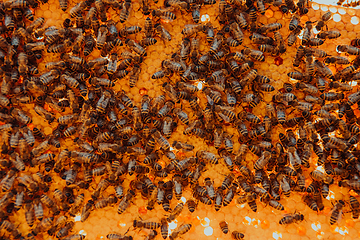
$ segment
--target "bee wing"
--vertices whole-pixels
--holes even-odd
[[[342,219],[343,211],[344,210],[340,210],[339,213],[339,215],[338,215],[336,223],[340,223]],[[335,208],[334,207],[330,213],[332,214],[332,212],[333,212]]]
[[[222,113],[218,113],[221,118],[225,121],[227,122],[231,122],[231,119],[227,116]]]
[[[206,94],[206,98],[209,104],[212,106],[214,105],[214,101],[207,95]]]
[[[236,109],[234,107],[228,106],[220,106],[221,109],[224,110],[234,111]]]

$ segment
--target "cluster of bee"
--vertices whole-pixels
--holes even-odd
[[[39,5],[35,0],[13,0],[0,4],[0,18],[4,23],[0,29],[0,73],[2,77],[0,100],[1,162],[0,228],[12,239],[34,239],[38,235],[46,234],[67,240],[85,239],[84,235],[71,233],[75,224],[72,218],[79,214],[84,222],[94,210],[117,205],[118,215],[127,211],[137,196],[147,199],[146,209],[150,211],[160,204],[167,214],[158,222],[133,220],[133,228],[149,229],[148,239],[155,239],[159,227],[162,238],[178,239],[192,228],[191,223],[183,223],[169,235],[168,224],[178,218],[185,206],[193,213],[199,204],[212,205],[217,212],[234,201],[238,204],[246,204],[256,213],[258,200],[277,210],[285,210],[280,201],[282,196],[289,197],[292,192],[300,192],[305,205],[317,212],[324,208],[323,199],[328,197],[330,185],[338,182],[339,186],[360,192],[360,168],[358,143],[360,139],[360,129],[352,107],[360,101],[360,91],[354,93],[350,81],[358,81],[360,76],[357,70],[360,64],[357,56],[351,63],[347,57],[330,56],[318,47],[327,39],[340,38],[340,32],[325,30],[332,16],[330,12],[324,13],[317,22],[307,22],[302,27],[300,17],[308,12],[306,1],[229,1],[222,0],[218,2],[220,30],[210,24],[199,23],[201,5],[215,5],[215,1],[193,1],[169,0],[164,2],[164,8],[151,9],[149,1],[141,1],[141,9],[146,18],[144,29],[136,25],[118,29],[118,23],[107,19],[106,10],[111,8],[119,12],[119,23],[127,22],[131,11],[131,1],[100,0],[80,2],[70,10],[71,19],[65,19],[62,28],[53,27],[43,28],[44,18],[34,18],[31,9]],[[161,69],[150,77],[155,81],[162,81],[163,93],[153,98],[143,93],[139,104],[133,101],[125,91],[114,91],[114,86],[129,74],[129,87],[135,87],[141,72],[141,64],[147,56],[146,47],[157,43],[156,35],[165,41],[171,41],[171,35],[161,20],[174,21],[177,11],[184,12],[192,11],[193,24],[186,25],[181,32],[183,36],[179,49],[168,59],[162,60]],[[299,70],[287,74],[292,80],[276,91],[274,80],[259,74],[256,65],[265,61],[265,56],[278,57],[299,41],[293,65]],[[259,24],[258,19],[270,4],[291,15],[287,45],[279,30],[286,27],[279,23]],[[349,204],[354,220],[360,216],[360,205],[355,196],[335,202],[329,224],[335,224],[344,207]],[[169,141],[180,125],[185,125],[183,135],[196,137],[217,148],[217,154],[205,149],[195,151],[196,147],[182,140]],[[212,178],[203,176],[207,170],[219,164],[225,165],[228,171],[220,186],[215,186]],[[30,231],[22,234],[8,217],[23,208]],[[46,63],[46,73],[39,73],[37,66],[44,52],[61,54],[62,61]],[[360,55],[360,39],[353,39],[349,45],[337,45],[337,51],[356,56]],[[29,107],[52,128],[51,134],[45,134],[41,127],[33,126]],[[306,170],[312,166],[310,160],[313,150],[318,158],[316,166],[323,166],[326,171],[312,170],[309,175],[313,181],[306,186]],[[279,224],[290,224],[304,220],[304,214],[296,212],[280,219]],[[66,187],[53,189],[53,175],[60,175]],[[133,236],[109,233],[107,239],[132,239]],[[65,139],[75,142],[72,150],[61,147]],[[193,195],[186,202],[180,201],[187,187]],[[92,60],[85,60],[96,48],[102,56]],[[334,74],[327,64],[346,65]],[[242,239],[245,235],[239,231],[231,231],[232,239]],[[259,116],[251,112],[265,105],[265,116]],[[246,35],[258,49],[243,45]],[[225,235],[230,230],[223,220],[219,225]],[[35,174],[26,174],[27,169],[36,167],[42,170]],[[132,39],[135,35],[144,33],[146,37],[139,41]],[[60,0],[61,9],[67,11],[67,0]],[[102,178],[91,190],[94,176]],[[91,191],[91,200],[85,201],[85,191]],[[247,160],[252,155],[258,159],[252,164]],[[273,96],[272,101],[264,103],[265,96]],[[240,143],[239,151],[234,150],[235,140]],[[171,209],[172,198],[179,202]],[[106,194],[109,188],[114,188],[114,194]],[[237,129],[237,134],[230,132],[230,128]],[[275,134],[274,128],[279,128],[281,133]],[[122,45],[128,49],[120,53]],[[129,175],[133,179],[127,187]]]
[[[346,4],[345,1],[346,0],[338,0],[337,5],[347,7],[356,7],[360,5],[360,1],[356,0],[354,0],[346,1]]]

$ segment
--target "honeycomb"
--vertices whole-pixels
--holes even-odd
[[[292,191],[289,198],[282,196],[280,202],[286,209],[279,211],[256,199],[257,211],[253,212],[247,204],[236,204],[236,195],[229,205],[215,212],[213,205],[209,206],[199,202],[192,214],[185,205],[180,215],[169,224],[169,233],[184,223],[192,224],[191,229],[180,238],[187,239],[231,239],[231,231],[238,231],[244,234],[246,239],[360,239],[360,222],[356,219],[352,219],[349,204],[349,194],[358,198],[358,194],[346,187],[337,186],[339,178],[335,178],[336,184],[331,184],[329,196],[323,200],[324,210],[317,212],[312,210],[301,200],[304,193]],[[117,210],[118,203],[103,209],[92,210],[87,220],[82,223],[80,212],[74,217],[68,215],[68,221],[72,220],[76,223],[70,233],[84,235],[86,239],[107,239],[107,234],[114,233],[131,236],[135,239],[144,239],[150,234],[150,230],[133,227],[133,220],[159,222],[162,217],[170,215],[161,205],[155,204],[155,210],[147,210],[148,199],[137,193],[124,213],[118,215]],[[181,33],[186,24],[193,24],[191,14],[175,10],[176,17],[175,21],[165,21],[161,23],[171,34],[172,41],[165,41],[157,37],[157,43],[146,48],[147,55],[141,65],[141,73],[135,86],[130,88],[128,76],[117,81],[112,88],[114,92],[124,91],[139,108],[144,93],[152,99],[163,93],[163,83],[167,81],[175,83],[181,80],[175,73],[171,78],[154,79],[150,77],[161,68],[162,60],[170,59],[172,54],[178,51],[183,37]],[[335,50],[338,44],[348,44],[358,36],[360,10],[310,3],[309,12],[300,18],[303,25],[306,21],[316,22],[327,10],[333,13],[332,18],[326,25],[329,30],[338,30],[342,36],[335,39],[327,39],[320,49],[325,50],[328,55],[337,56],[348,56]],[[283,90],[283,83],[288,82],[295,84],[297,82],[289,78],[287,73],[295,70],[292,63],[301,39],[298,37],[295,44],[277,58],[265,53],[265,62],[254,61],[259,74],[269,77],[275,90],[263,95],[263,100],[251,112],[258,116],[265,116],[265,106],[272,101],[274,95]],[[78,3],[70,0],[66,12],[61,11],[58,1],[49,0],[33,10],[35,19],[41,17],[45,19],[44,28],[52,26],[60,28],[66,18],[72,19],[68,11]],[[184,135],[185,126],[179,122],[176,129],[168,140],[171,144],[174,140],[193,144],[194,150],[187,152],[170,148],[179,159],[192,156],[201,149],[214,153],[218,152],[213,144],[208,144],[200,138]],[[133,0],[129,17],[125,23],[120,23],[119,10],[106,9],[106,17],[115,21],[118,30],[126,26],[138,25],[144,27],[146,17],[140,10],[140,2]],[[266,4],[267,8],[264,15],[258,15],[258,23],[262,25],[278,22],[283,26],[279,31],[285,39],[289,34],[288,26],[292,15],[282,13],[279,8]],[[222,161],[215,165],[207,164],[199,180],[201,186],[207,177],[212,179],[215,188],[220,187],[224,178],[231,172]],[[31,128],[38,127],[46,136],[51,135],[58,125],[56,121],[49,123],[37,115],[33,104],[22,104],[21,109],[31,116],[33,122],[27,125]],[[26,170],[19,173],[19,177],[38,172],[51,175],[52,181],[49,187],[48,196],[53,197],[54,189],[61,189],[66,185],[64,179],[52,170],[48,174],[42,164],[37,167],[26,166]],[[217,31],[222,28],[218,20],[218,2],[214,5],[202,5],[200,11],[202,24],[211,23]],[[25,211],[23,207],[19,211],[9,214],[9,221],[14,223],[23,237],[33,230],[25,221]],[[62,60],[62,55],[57,53],[48,53],[44,51],[42,59],[38,61],[39,76],[47,71],[45,67],[46,63]],[[79,149],[74,143],[75,135],[60,139],[61,147],[56,149],[53,145],[49,150],[57,156],[64,149],[74,150]],[[84,204],[88,201],[104,175],[93,178],[88,189],[75,189],[74,196],[85,194]],[[332,207],[340,200],[346,201],[342,216],[333,226],[329,224]],[[229,133],[234,141],[234,154],[240,149],[239,134],[232,124],[223,123],[224,130]],[[279,224],[280,219],[287,214],[293,214],[297,212],[303,214],[305,221],[284,225]],[[316,153],[312,151],[310,161],[310,168],[303,168],[307,186],[311,184],[310,172],[316,169],[322,169],[316,163]],[[245,36],[242,45],[230,48],[232,53],[248,47],[256,50],[258,45],[252,43],[249,37],[249,31],[244,31]],[[192,189],[188,186],[183,189],[182,197],[179,201],[174,198],[170,203],[173,210],[178,203],[192,199]],[[195,121],[196,117],[187,102],[182,100],[175,105],[190,114],[190,121]],[[200,53],[206,53],[209,48],[205,34],[201,33],[196,35],[200,40]],[[271,130],[273,144],[279,141],[277,133],[285,133],[285,129],[280,125],[276,125]],[[251,169],[258,158],[255,154],[247,152],[245,164]],[[136,180],[135,174],[125,176],[122,184],[125,190],[129,189],[130,183]],[[85,58],[88,61],[101,57],[101,51],[95,48],[91,55]],[[57,120],[62,115],[70,114],[71,110],[67,107],[62,114],[48,107]],[[227,221],[230,233],[224,234],[218,225],[223,221]],[[198,94],[200,107],[204,109],[207,101],[203,94]],[[116,192],[112,185],[100,195],[105,197]],[[341,65],[328,65],[334,74],[343,68]],[[56,239],[41,232],[34,239]],[[137,41],[142,40],[143,32],[128,37]],[[150,3],[151,9],[161,8],[164,2]],[[289,107],[286,111],[287,118],[298,116]],[[200,90],[206,85],[204,81],[193,82]],[[163,155],[159,161],[164,167],[168,160]],[[352,81],[352,93],[357,91],[356,81]],[[44,207],[44,216],[51,216],[51,211]],[[302,91],[295,91],[298,98],[304,98]],[[356,104],[352,107],[357,117],[359,112]],[[162,239],[159,228],[155,239]],[[80,171],[77,178],[82,179],[84,174]],[[240,174],[236,166],[233,174]],[[9,236],[8,232],[2,229],[5,236]],[[144,155],[139,157],[139,162],[143,161]],[[235,108],[236,113],[241,112],[240,108]],[[128,48],[124,45],[119,52]],[[42,142],[37,139],[35,146]],[[349,57],[350,61],[354,59],[353,55]],[[156,178],[150,178],[157,183]],[[39,219],[33,225],[39,224]],[[172,179],[168,176],[167,181]]]

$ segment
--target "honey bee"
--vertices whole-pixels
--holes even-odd
[[[271,23],[263,25],[257,29],[257,31],[259,34],[263,34],[276,31],[280,30],[282,28],[282,24],[280,23]]]
[[[20,122],[24,124],[30,124],[32,122],[32,118],[31,118],[21,110],[17,108],[14,108],[10,110],[12,112],[10,112],[12,116]]]
[[[94,48],[96,43],[95,44],[95,40],[94,37],[90,34],[85,34],[85,38],[84,42],[85,40],[84,52],[84,56],[86,56],[90,55]]]
[[[1,222],[0,228],[5,230],[13,236],[13,238],[18,239],[20,239],[22,237],[21,234],[15,225],[7,220],[5,220]]]
[[[280,218],[279,224],[284,225],[285,225],[301,221],[305,220],[304,219],[304,215],[299,213],[295,213],[293,214],[289,214],[285,216],[281,219]]]
[[[94,209],[95,205],[94,201],[90,199],[83,207],[81,213],[81,221],[84,222],[89,216],[92,210]],[[115,200],[113,199],[112,199],[113,201]],[[103,200],[98,200],[101,201]]]
[[[126,39],[125,43],[135,52],[141,56],[147,56],[146,50],[139,44],[135,42],[136,41],[130,39]]]
[[[213,26],[209,23],[204,27],[204,28],[206,35],[206,39],[208,43],[211,43],[213,41],[215,34]]]
[[[159,23],[158,23],[154,25],[154,27],[156,34],[158,34],[162,40],[163,39],[165,41],[171,41],[172,38],[170,33]]]
[[[34,210],[33,208],[34,212],[34,215],[37,220],[42,221],[44,216],[44,211],[43,206],[38,198],[36,200],[35,198],[34,205]]]
[[[246,236],[244,234],[238,231],[234,231],[231,233],[231,237],[236,240],[240,240],[244,238]]]
[[[162,118],[167,115],[167,114],[171,112],[175,105],[174,102],[170,101],[167,101],[162,108],[158,111],[157,116],[157,117]]]
[[[173,112],[177,118],[179,118],[180,121],[186,125],[189,125],[189,120],[188,115],[179,108],[175,108],[174,107]]]
[[[343,200],[339,200],[334,206],[332,210],[332,212],[330,218],[330,223],[331,225],[335,224],[338,220],[341,214],[342,210],[345,205],[345,202]]]
[[[128,19],[130,12],[131,4],[131,0],[127,0],[122,3],[122,8],[120,12],[120,22],[123,23],[128,20]]]
[[[337,64],[346,65],[350,63],[348,59],[346,57],[338,56],[328,56],[330,57],[326,57],[324,61],[327,64]]]
[[[269,161],[271,157],[271,153],[267,151],[263,152],[261,157],[255,162],[254,167],[255,170],[259,170],[264,168]]]
[[[25,219],[27,223],[30,227],[32,227],[35,221],[34,209],[34,205],[31,203],[27,203],[24,205],[25,211]]]
[[[321,20],[318,21],[316,26],[315,27],[319,32],[326,24],[331,18],[332,16],[332,12],[328,11],[329,12],[325,12],[321,17]]]
[[[153,37],[154,27],[152,21],[148,16],[145,21],[144,29],[146,38],[150,38]]]
[[[175,9],[184,10],[188,10],[189,8],[189,6],[187,2],[179,0],[169,0],[165,1],[164,5],[167,7],[171,7]]]
[[[17,193],[15,199],[14,207],[15,211],[21,210],[20,209],[23,205],[24,202],[25,188],[21,186],[18,186],[16,189]]]
[[[61,238],[67,236],[70,232],[74,226],[76,224],[72,221],[68,221],[70,222],[64,223],[66,224],[62,227],[60,229],[56,234],[56,236],[57,238]]]
[[[40,27],[44,24],[45,20],[45,19],[41,17],[36,19],[26,28],[26,30],[28,33],[32,33],[35,30]]]
[[[139,78],[139,77],[141,70],[139,65],[138,64],[134,64],[133,68],[132,69],[129,74],[130,76],[129,83],[130,87],[134,87],[136,84]]]
[[[130,202],[133,197],[135,196],[135,193],[131,190],[130,189],[127,193],[122,199],[119,204],[118,209],[118,214],[121,214],[126,211],[126,209],[130,206]]]
[[[182,224],[173,231],[170,236],[169,235],[170,240],[174,240],[178,237],[186,233],[191,229],[192,225],[190,224]]]
[[[168,21],[172,21],[176,19],[176,15],[172,12],[168,10],[170,9],[154,9],[151,13],[153,17],[160,18],[161,18]]]
[[[282,35],[278,32],[276,32],[278,31],[274,32],[274,36],[275,42],[277,46],[277,48],[273,54],[276,55],[275,52],[279,51],[280,54],[284,53],[286,50],[286,49]]]
[[[154,38],[144,38],[138,43],[142,46],[145,47],[156,44],[157,40]]]
[[[223,221],[219,222],[219,224],[220,228],[224,234],[227,234],[229,230],[228,227],[228,225],[226,221]]]
[[[280,174],[277,177],[277,179],[280,185],[281,189],[286,197],[289,197],[291,192],[291,188],[289,182],[285,176],[286,175]]]
[[[229,25],[230,32],[232,33],[233,37],[238,43],[240,45],[242,44],[244,39],[244,35],[240,27],[237,22],[234,22]]]
[[[212,42],[210,47],[209,52],[211,55],[216,55],[216,53],[217,53],[224,42],[225,41],[223,33],[219,32],[218,32],[215,37],[213,42]]]
[[[65,12],[66,11],[68,7],[68,3],[67,0],[59,0],[59,3],[61,10]]]
[[[255,60],[263,62],[264,60],[265,62],[265,55],[264,57],[263,52],[254,50],[249,48],[245,48],[240,52],[245,55],[246,55]]]
[[[358,55],[360,54],[360,50],[356,47],[348,45],[337,45],[336,50],[339,52],[345,52],[349,54],[350,55]]]
[[[110,240],[120,240],[118,239],[125,240],[132,240],[134,239],[130,236],[123,235],[114,233],[110,233],[112,234],[108,234],[106,237]]]
[[[174,141],[172,144],[172,148],[173,147],[179,150],[186,151],[192,151],[194,148],[194,146],[190,144],[178,141]]]
[[[332,39],[339,38],[341,35],[342,34],[338,31],[334,30],[332,31],[321,31],[318,35],[317,33],[317,38],[324,39]]]
[[[167,222],[171,222],[176,219],[179,214],[180,216],[180,214],[182,211],[184,207],[184,203],[180,202],[181,203],[178,203],[174,209],[172,211],[168,217],[166,218]]]
[[[160,224],[156,222],[147,222],[135,220],[133,222],[133,227],[135,228],[139,228],[154,229],[152,230],[159,228],[160,226]]]
[[[107,70],[108,74],[114,74],[117,70],[117,63],[118,57],[117,53],[113,53],[110,55],[110,59],[107,66]]]
[[[358,200],[354,196],[350,196],[349,199],[350,206],[352,214],[352,218],[354,219],[358,219],[360,214],[360,204]]]
[[[129,35],[137,33],[141,31],[142,29],[141,27],[134,25],[133,26],[127,27],[122,28],[119,32],[119,36],[124,38],[129,36]]]
[[[314,199],[309,195],[304,195],[302,199],[307,206],[314,211],[318,211],[318,207]]]
[[[64,238],[64,240],[81,240],[85,239],[85,235],[81,234],[72,234]]]
[[[278,200],[270,199],[268,203],[270,206],[276,209],[281,211],[284,210],[284,206],[277,201]]]

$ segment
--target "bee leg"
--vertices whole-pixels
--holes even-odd
[[[125,235],[128,233],[131,227],[130,226],[124,234]]]

